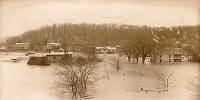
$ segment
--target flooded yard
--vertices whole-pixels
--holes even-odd
[[[132,99],[139,100],[197,100],[197,96],[194,91],[187,88],[192,87],[189,83],[194,77],[198,75],[199,67],[199,63],[185,62],[181,62],[177,63],[148,64],[144,65],[127,63],[122,65],[120,71],[112,71],[109,79],[103,79],[96,82],[94,86],[90,89],[89,94],[93,96],[92,100],[134,100]],[[57,77],[54,70],[51,66],[30,66],[26,64],[27,59],[20,62],[15,63],[9,60],[15,56],[24,56],[24,53],[1,53],[0,56],[0,99],[3,100],[69,100],[69,97],[62,98],[56,95],[57,90],[55,81]],[[174,77],[172,82],[169,87],[169,91],[159,93],[156,91],[151,91],[147,92],[143,91],[138,91],[142,88],[147,89],[158,89],[159,87],[157,80],[154,77],[151,70],[156,67],[161,66],[172,66],[174,70]],[[141,68],[145,76],[140,76],[139,68]]]

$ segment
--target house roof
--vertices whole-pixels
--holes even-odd
[[[34,53],[36,54],[31,54],[30,57],[45,57],[47,55],[44,53]]]
[[[60,43],[49,43],[46,45],[58,46],[60,46]]]
[[[50,52],[52,53],[48,53],[45,55],[65,55],[65,52]],[[66,54],[75,54],[72,52],[66,52]]]
[[[105,47],[96,47],[96,49],[103,49]]]
[[[55,43],[51,42],[53,43],[47,43],[50,44],[61,44],[59,43]]]
[[[61,55],[65,55],[65,53],[63,52],[53,52],[49,53],[39,53],[31,54],[30,57],[33,57],[31,56],[36,57],[44,57],[50,55],[50,56]],[[72,52],[66,52],[66,54],[75,54]]]
[[[28,43],[16,43],[16,45],[23,44],[23,45],[26,44],[30,44]]]
[[[114,47],[119,48],[120,48],[120,45],[117,45]]]
[[[105,48],[110,49],[116,49],[116,47],[112,47],[108,46]]]

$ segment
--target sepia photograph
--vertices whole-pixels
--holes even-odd
[[[200,0],[0,0],[0,100],[200,100]]]

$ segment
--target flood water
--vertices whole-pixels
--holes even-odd
[[[26,64],[26,60],[19,62],[16,63],[8,60],[13,57],[15,56],[17,57],[22,56],[25,54],[15,53],[10,53],[12,54],[1,55],[1,59],[4,61],[1,61],[0,72],[1,77],[0,81],[1,87],[1,100],[56,100],[56,96],[54,96],[53,91],[54,80],[53,71],[51,68],[42,66],[29,66]]]
[[[91,89],[90,94],[94,97],[90,100],[134,100],[132,99],[139,100],[197,100],[197,96],[196,96],[194,91],[187,88],[192,87],[189,83],[193,77],[198,75],[199,71],[199,63],[183,62],[181,63],[173,63],[169,65],[174,67],[175,77],[169,88],[168,92],[159,93],[155,92],[147,92],[149,93],[141,92],[135,92],[141,89],[139,88],[150,89],[155,89],[159,87],[155,80],[151,75],[150,71],[152,67],[160,66],[160,64],[148,64],[142,67],[144,74],[144,76],[139,76],[138,66],[142,66],[138,64],[124,64],[120,71],[115,71],[111,72],[109,79],[103,79],[96,82],[95,86]],[[56,85],[55,81],[56,79],[56,75],[52,66],[30,66],[26,64],[27,59],[24,55],[24,53],[0,53],[0,100],[64,100],[68,100],[71,98],[62,98],[56,95]],[[25,60],[15,63],[10,60],[15,57],[21,57]]]

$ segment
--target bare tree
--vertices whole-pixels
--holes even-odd
[[[192,78],[191,79],[188,83],[187,88],[188,89],[194,94],[191,95],[196,96],[194,97],[198,99],[196,100],[199,100],[200,98],[200,76],[198,75],[199,76],[195,76]]]
[[[119,71],[120,69],[120,64],[122,57],[122,55],[120,54],[118,54],[112,57],[111,58],[110,63],[115,69]]]
[[[141,28],[143,29],[137,32],[141,34],[136,34],[136,35],[133,42],[133,47],[135,47],[137,51],[137,52],[142,58],[142,62],[144,65],[146,57],[150,55],[153,51],[157,44],[153,39],[153,35],[151,34],[151,30],[152,31],[150,27],[147,27],[145,26]]]
[[[121,53],[122,51],[124,55],[125,54],[127,56],[129,63],[131,60],[131,58],[134,52],[133,53],[133,49],[132,44],[127,41],[125,41],[122,45],[121,49]]]
[[[163,89],[163,90],[168,91],[169,87],[169,84],[171,84],[174,78],[174,71],[172,67],[168,66],[162,66],[154,68],[153,67],[153,71],[156,77],[156,78],[160,83]]]
[[[62,87],[63,91],[70,90],[70,93],[71,91],[73,97],[77,97],[78,96],[82,97],[86,96],[87,88],[88,86],[93,84],[97,79],[95,76],[95,72],[94,71],[97,67],[97,62],[90,61],[87,59],[83,57],[79,57],[72,61],[67,63],[62,63],[55,66],[55,67],[60,75],[60,79],[58,83],[58,85],[60,85]]]

